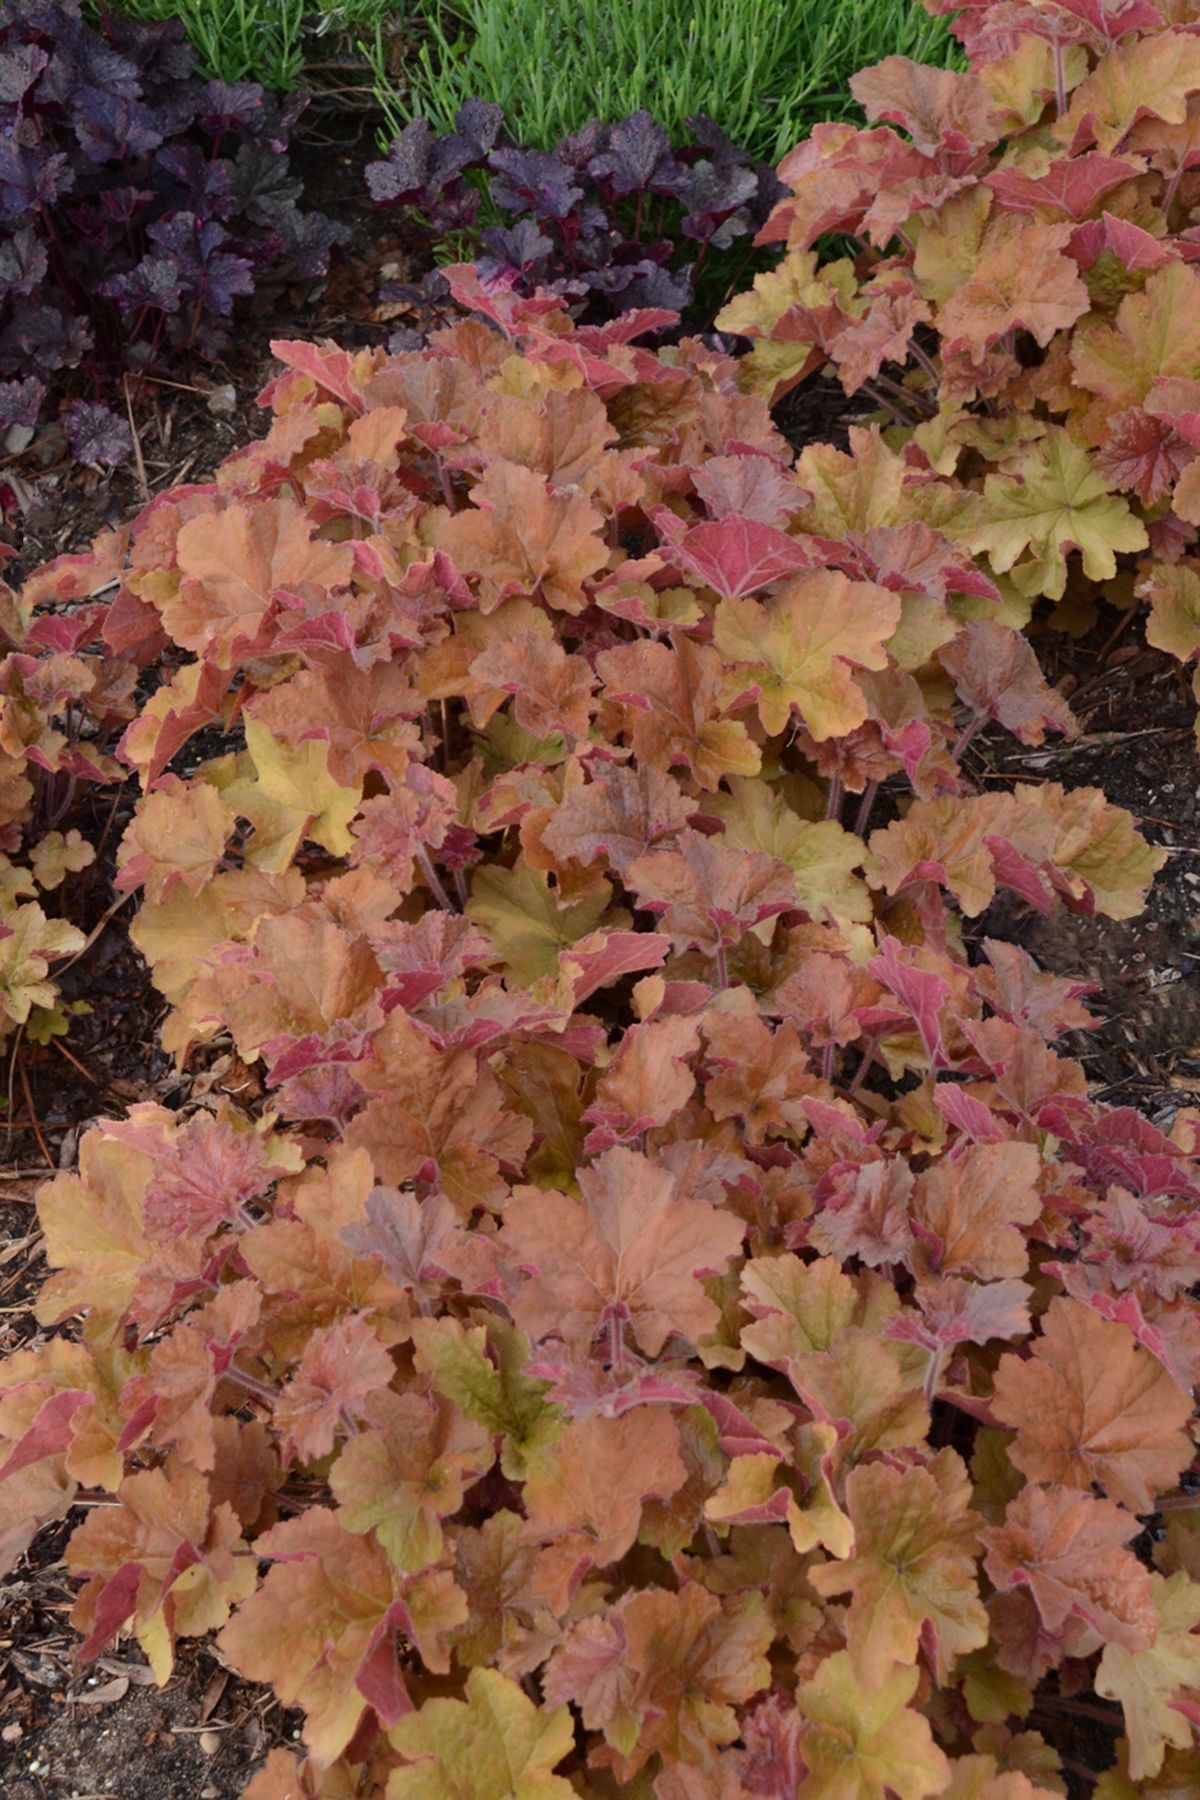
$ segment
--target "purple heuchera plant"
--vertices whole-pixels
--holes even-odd
[[[287,138],[304,100],[275,98],[253,83],[204,80],[178,21],[150,25],[106,13],[97,29],[82,22],[78,0],[0,0],[0,443],[10,426],[32,427],[50,389],[86,389],[63,416],[70,443],[81,459],[104,463],[118,462],[131,446],[128,426],[102,399],[103,386],[120,370],[145,371],[166,355],[193,350],[209,356],[224,343],[235,302],[266,275],[317,277],[326,271],[331,250],[348,236],[345,226],[299,208],[300,185],[288,173]]]
[[[408,208],[437,236],[457,235],[472,240],[481,274],[507,276],[526,294],[543,287],[578,302],[588,315],[604,317],[647,305],[680,312],[688,305],[704,258],[755,232],[784,191],[770,166],[756,164],[702,114],[687,120],[690,142],[674,148],[665,130],[644,110],[612,125],[594,122],[548,151],[508,143],[500,107],[474,99],[459,111],[454,132],[438,135],[424,117],[412,120],[365,176],[377,204]],[[419,290],[389,283],[383,297],[430,308],[439,302],[437,277]],[[491,211],[509,215],[506,224],[479,225],[484,187],[490,189]],[[682,239],[697,247],[680,255]]]

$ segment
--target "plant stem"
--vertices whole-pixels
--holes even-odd
[[[431,859],[424,845],[419,845],[416,852],[416,859],[424,877],[438,905],[442,910],[453,912],[457,910],[435,870]]]
[[[875,780],[869,781],[864,791],[854,826],[854,833],[860,837],[865,837],[878,791],[879,783]]]

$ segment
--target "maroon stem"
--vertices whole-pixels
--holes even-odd
[[[424,877],[438,905],[442,910],[453,912],[456,908],[435,870],[425,845],[419,845],[416,851],[416,859]]]
[[[879,785],[878,781],[872,779],[866,786],[855,822],[854,833],[860,837],[865,837],[870,820]]]
[[[963,755],[984,722],[985,714],[974,712],[951,750],[952,759],[956,762],[960,761]]]
[[[721,989],[727,988],[729,984],[727,956],[726,949],[723,941],[718,941],[715,958],[717,967],[718,985]]]

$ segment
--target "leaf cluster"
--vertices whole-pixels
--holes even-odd
[[[987,565],[1004,594],[1005,616],[1019,623],[1044,596],[1071,630],[1086,626],[1098,594],[1123,607],[1148,602],[1148,639],[1188,661],[1200,654],[1200,409],[1199,307],[1200,49],[1192,0],[1162,7],[1119,0],[980,0],[961,8],[930,0],[930,11],[949,14],[970,60],[968,72],[932,68],[890,56],[851,83],[871,126],[821,125],[780,164],[791,190],[759,237],[787,245],[783,261],[725,309],[718,323],[752,340],[745,373],[750,390],[777,398],[819,366],[832,363],[848,393],[872,393],[895,421],[887,440],[944,492],[946,532]]]
[[[667,131],[644,109],[610,124],[593,120],[549,149],[511,142],[500,105],[472,98],[458,111],[453,130],[438,134],[423,116],[406,123],[382,160],[367,164],[366,178],[373,199],[382,206],[404,208],[433,234],[474,255],[482,277],[510,279],[522,293],[552,292],[578,304],[587,317],[605,318],[647,305],[681,311],[691,303],[697,277],[710,254],[724,252],[759,229],[784,191],[769,164],[756,163],[704,115],[688,117],[687,140],[673,147]],[[445,279],[435,276],[417,298],[432,299],[446,294]],[[718,254],[708,272],[729,281],[729,259]],[[389,283],[384,299],[413,298],[409,289]]]
[[[94,27],[82,21],[77,0],[5,0],[0,15],[0,437],[19,449],[35,427],[49,392],[76,394],[64,415],[68,438],[79,460],[112,465],[132,448],[128,423],[102,396],[122,370],[137,376],[185,352],[212,355],[225,340],[236,301],[266,277],[320,275],[346,232],[341,224],[298,207],[299,185],[288,171],[287,136],[304,102],[275,99],[253,83],[201,79],[179,22],[143,23],[107,11]]]
[[[119,742],[143,795],[120,845],[118,887],[142,895],[133,931],[168,1008],[163,1040],[180,1061],[227,1044],[249,1071],[235,1098],[102,1120],[38,1199],[50,1275],[37,1303],[45,1337],[0,1365],[0,1519],[8,1558],[88,1499],[66,1547],[84,1659],[127,1631],[165,1681],[179,1639],[216,1632],[226,1663],[303,1713],[303,1756],[274,1752],[248,1799],[528,1800],[625,1794],[656,1800],[1041,1800],[1065,1792],[1055,1722],[1091,1689],[1123,1733],[1101,1800],[1196,1786],[1200,1578],[1194,1486],[1200,1118],[1184,1109],[1170,1132],[1093,1100],[1063,1038],[1089,1025],[1085,991],[995,939],[973,963],[961,927],[1006,886],[1035,908],[1133,915],[1160,859],[1100,792],[1042,784],[972,793],[958,759],[966,721],[987,716],[1028,743],[1075,726],[983,573],[944,528],[944,488],[873,429],[794,458],[732,359],[691,338],[655,355],[636,342],[662,313],[577,329],[562,303],[459,268],[449,275],[467,317],[402,355],[282,342],[268,430],[205,483],[159,496],[127,531],[40,573],[13,604],[45,635],[78,619],[113,680],[153,688]]]

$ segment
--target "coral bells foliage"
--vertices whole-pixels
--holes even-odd
[[[969,790],[955,753],[982,718],[1031,743],[1074,726],[973,562],[942,528],[943,484],[870,430],[796,465],[733,361],[692,340],[654,356],[634,341],[660,314],[576,330],[558,299],[524,299],[455,270],[456,293],[475,313],[406,355],[281,343],[270,430],[202,485],[160,496],[124,536],[40,575],[26,605],[65,604],[152,693],[120,741],[144,792],[120,846],[118,887],[142,894],[133,932],[167,1004],[166,1041],[181,1061],[221,1036],[261,1078],[261,1104],[170,1111],[149,1102],[95,1126],[38,1202],[51,1272],[37,1305],[48,1336],[0,1369],[0,1510],[10,1559],[82,1495],[97,1499],[66,1544],[85,1659],[129,1632],[165,1681],[179,1640],[214,1632],[226,1663],[300,1711],[302,1746],[273,1754],[248,1795],[414,1799],[638,1795],[661,1800],[1043,1800],[1066,1791],[1053,1738],[1075,1696],[1094,1688],[1122,1731],[1102,1800],[1199,1782],[1200,1542],[1189,1505],[1200,1338],[1200,1120],[1183,1112],[1170,1133],[1094,1102],[1058,1039],[1089,1024],[1084,992],[997,939],[971,964],[961,931],[1005,887],[1035,908],[1135,914],[1159,859],[1094,789]]]
[[[417,224],[460,245],[476,241],[481,274],[509,276],[521,292],[554,291],[602,317],[649,305],[683,309],[693,297],[693,285],[710,253],[716,256],[718,278],[723,254],[763,224],[775,201],[786,192],[769,165],[756,163],[702,113],[686,121],[691,140],[673,148],[666,131],[644,110],[610,125],[594,120],[549,151],[508,142],[501,106],[473,99],[460,108],[453,131],[438,136],[424,117],[413,118],[389,147],[387,158],[367,164],[366,180],[373,199],[382,206],[404,208]],[[432,302],[446,285],[435,275],[419,290],[388,284],[383,296]],[[492,211],[508,217],[508,224],[480,226],[477,222],[484,191]],[[676,251],[681,241],[697,248],[681,266]]]
[[[324,272],[332,245],[345,241],[345,227],[297,208],[299,184],[288,176],[286,138],[303,102],[278,102],[252,82],[203,81],[178,21],[150,25],[113,16],[103,4],[97,29],[82,23],[78,0],[0,0],[0,449],[10,428],[34,428],[48,388],[79,387],[78,370],[90,380],[93,398],[76,398],[64,416],[69,442],[80,461],[119,463],[132,446],[128,423],[100,398],[106,381],[123,368],[140,373],[168,350],[212,353],[224,343],[234,305],[265,274],[311,277]]]
[[[1200,654],[1200,8],[1190,0],[929,0],[929,10],[951,13],[970,60],[969,73],[927,68],[895,56],[855,77],[851,87],[873,125],[822,124],[779,167],[793,194],[777,207],[759,239],[787,244],[783,261],[725,309],[718,323],[755,340],[745,373],[754,392],[779,395],[825,362],[834,365],[848,393],[869,389],[892,410],[906,467],[940,480],[939,526],[959,545],[984,559],[1004,594],[1007,617],[1019,622],[1042,595],[1080,615],[1100,592],[1121,606],[1147,602],[1149,641],[1189,661]],[[819,244],[833,232],[857,251],[822,263]]]

